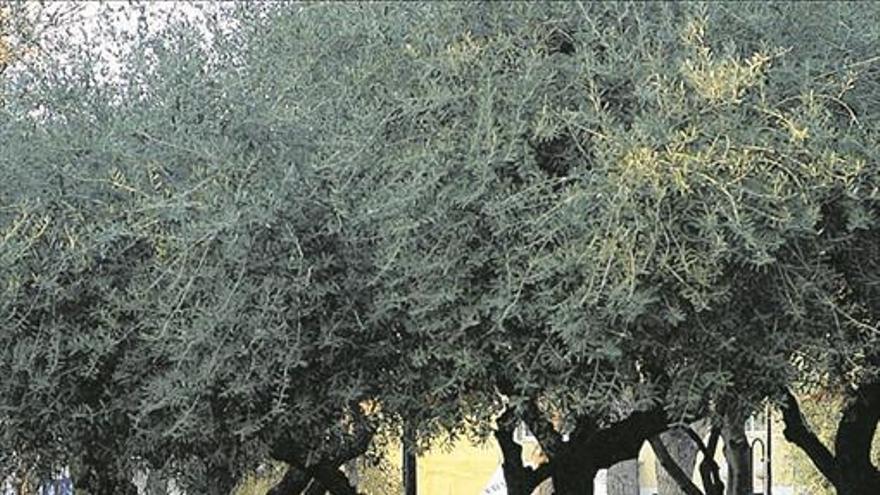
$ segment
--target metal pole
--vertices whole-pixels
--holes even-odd
[[[765,417],[766,415],[766,444],[765,465],[765,486],[764,491],[765,495],[772,495],[772,432],[771,427],[772,423],[771,418],[771,407],[769,402],[767,403]]]
[[[417,467],[415,439],[415,435],[412,428],[405,424],[402,446],[403,462],[403,473],[404,495],[417,495]]]

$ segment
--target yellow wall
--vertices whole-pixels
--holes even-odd
[[[488,483],[494,473],[501,464],[501,452],[493,441],[480,446],[470,445],[465,441],[459,441],[451,451],[437,450],[426,454],[418,459],[417,464],[419,493],[427,495],[456,495],[469,494],[478,495]]]
[[[495,441],[490,441],[477,445],[462,439],[449,446],[435,448],[417,458],[417,474],[418,494],[423,495],[479,495],[489,483],[496,471],[501,466],[503,457]],[[541,462],[541,453],[537,443],[525,443],[523,450],[523,460],[530,465],[536,465]],[[401,465],[401,451],[399,445],[393,445],[387,457],[390,463],[399,470]]]

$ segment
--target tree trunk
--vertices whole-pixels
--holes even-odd
[[[325,489],[318,480],[313,480],[308,486],[303,495],[325,495],[326,491]]]
[[[218,465],[212,467],[209,471],[210,476],[208,481],[211,493],[219,495],[229,495],[235,487],[237,480],[228,467]]]
[[[660,435],[650,438],[650,444],[654,452],[658,463],[668,474],[675,484],[677,489],[685,495],[704,495],[692,480],[678,464],[666,447]],[[657,470],[658,474],[660,470],[658,466]]]
[[[312,477],[303,470],[291,465],[286,471],[282,479],[268,491],[266,495],[299,495],[309,484]]]
[[[837,487],[839,495],[880,494],[880,473],[873,465],[871,459],[871,449],[880,416],[880,383],[864,384],[849,397],[843,411],[835,438],[835,449],[836,464],[840,467],[841,481]]]
[[[838,495],[875,495],[880,493],[880,473],[870,460],[870,449],[880,415],[880,383],[868,383],[851,392],[842,414],[835,440],[835,450],[834,454],[820,441],[802,416],[797,400],[791,392],[785,391],[782,411],[785,427],[783,432],[786,439],[800,448],[811,460],[816,467],[833,485]]]
[[[554,495],[593,495],[594,491],[594,482],[598,469],[592,466],[587,462],[575,456],[571,456],[566,462],[557,462],[552,477],[553,491]]]
[[[512,438],[518,420],[513,410],[507,410],[498,420],[495,434],[503,455],[503,469],[509,495],[529,495],[546,478],[551,477],[555,494],[572,495],[593,495],[594,479],[599,469],[606,469],[620,462],[637,458],[642,445],[647,439],[668,429],[668,420],[664,409],[659,407],[648,411],[634,411],[622,420],[599,428],[593,418],[581,417],[566,443],[557,445],[553,455],[548,454],[548,460],[535,470],[522,466],[521,448]],[[533,432],[541,431],[540,425],[530,426]],[[539,439],[553,435],[540,434]]]
[[[688,478],[692,479],[699,447],[690,437],[683,428],[674,428],[660,435],[660,439],[665,446],[674,462]],[[655,470],[657,474],[658,495],[686,495],[685,492],[662,465],[658,456],[655,462]]]
[[[549,463],[545,463],[536,470],[524,465],[522,459],[522,446],[514,441],[514,433],[518,424],[518,419],[512,410],[508,409],[496,421],[497,428],[494,434],[502,453],[503,459],[502,468],[508,495],[531,495],[536,488],[548,477],[549,469]]]
[[[862,480],[858,479],[847,479],[842,481],[835,487],[837,495],[877,495],[880,491],[880,484],[877,480],[865,479]]]
[[[357,489],[351,485],[349,481],[343,473],[338,468],[330,464],[320,464],[308,468],[309,473],[314,477],[316,481],[319,481],[328,492],[333,495],[359,495]]]
[[[723,495],[724,491],[724,485],[721,479],[719,467],[715,461],[715,455],[719,438],[720,438],[721,428],[714,424],[710,429],[709,439],[705,444],[700,443],[704,458],[700,461],[699,469],[704,489],[705,495]],[[700,440],[697,434],[695,440]]]
[[[724,414],[722,428],[722,436],[724,440],[724,452],[728,468],[727,495],[753,495],[753,487],[750,445],[745,434],[745,413],[740,411],[734,411]]]
[[[288,463],[289,467],[284,477],[278,484],[268,491],[266,495],[299,495],[303,489],[307,488],[310,481],[314,479],[325,490],[333,495],[358,495],[357,489],[340,469],[342,465],[366,452],[372,439],[374,431],[364,416],[360,415],[358,407],[351,407],[356,419],[353,434],[339,445],[339,450],[333,457],[326,457],[310,465],[304,462],[305,450],[289,437],[279,437],[272,446],[271,455],[274,459]]]
[[[403,460],[402,465],[402,469],[404,492],[405,495],[417,495],[417,473],[416,434],[411,427],[407,424],[404,428],[402,451]]]
[[[639,464],[637,459],[632,459],[620,462],[608,469],[607,474],[607,495],[639,495]]]

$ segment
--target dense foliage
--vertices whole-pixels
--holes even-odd
[[[0,447],[7,472],[19,465],[72,466],[89,493],[123,493],[136,469],[165,470],[197,493],[227,493],[242,475],[269,457],[291,466],[277,490],[302,491],[313,477],[334,493],[351,493],[337,467],[366,451],[376,431],[416,430],[423,445],[449,435],[498,436],[511,494],[551,477],[559,493],[582,493],[593,483],[590,473],[633,455],[643,442],[674,424],[708,416],[722,432],[734,467],[745,415],[769,398],[794,411],[788,387],[843,386],[854,392],[848,411],[874,433],[880,347],[877,328],[878,136],[880,11],[872,5],[517,3],[276,4],[202,7],[203,24],[175,14],[158,23],[142,4],[134,34],[104,23],[100,33],[127,46],[110,65],[88,36],[65,47],[82,55],[69,64],[63,43],[4,76],[0,166],[8,180],[0,184]],[[847,471],[846,452],[862,451],[843,434],[826,474],[843,494],[880,482],[870,459]],[[549,458],[543,469],[527,470],[504,433],[521,420],[533,428]]]

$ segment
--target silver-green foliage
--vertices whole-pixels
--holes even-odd
[[[876,344],[876,332],[862,322],[871,310],[852,302],[832,252],[863,260],[876,228],[878,106],[877,7],[865,5],[536,3],[278,4],[234,8],[203,31],[181,21],[138,36],[117,77],[103,78],[90,58],[58,70],[39,65],[7,82],[0,132],[0,165],[7,180],[0,184],[2,312],[0,416],[3,448],[20,456],[39,450],[43,459],[97,464],[90,451],[104,452],[124,474],[134,462],[185,468],[202,492],[217,472],[238,473],[285,441],[312,456],[336,448],[362,405],[372,407],[371,421],[415,420],[424,434],[472,429],[484,434],[502,400],[536,399],[555,413],[612,418],[621,408],[661,402],[679,411],[731,394],[752,398],[796,378],[794,364],[823,359],[828,328],[838,330],[841,357],[853,342]],[[874,272],[863,274],[864,287],[873,287]]]

